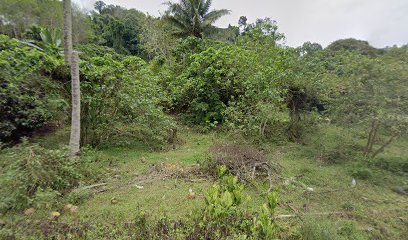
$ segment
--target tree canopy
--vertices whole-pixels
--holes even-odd
[[[212,0],[182,0],[178,3],[167,2],[168,9],[164,18],[172,24],[177,30],[173,32],[174,35],[183,37],[188,36],[192,36],[200,38],[211,33],[217,29],[212,25],[223,16],[229,14],[230,11],[225,9],[217,10],[211,10]]]

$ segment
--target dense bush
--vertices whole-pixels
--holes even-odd
[[[46,77],[57,64],[61,63],[58,59],[48,56],[42,52],[32,48],[26,47],[16,40],[0,35],[0,113],[0,141],[7,142],[19,140],[20,137],[29,135],[35,130],[40,128],[46,124],[54,117],[59,110],[63,109],[66,105],[57,92],[58,86],[51,81]]]
[[[177,78],[169,83],[169,93],[172,105],[176,112],[181,112],[189,122],[209,128],[214,128],[222,122],[227,129],[240,129],[247,133],[255,133],[264,132],[267,123],[272,125],[281,121],[288,121],[288,112],[285,105],[285,81],[290,75],[290,70],[284,60],[287,54],[285,49],[273,49],[268,52],[272,60],[260,61],[257,52],[238,46],[216,43],[205,42],[206,49],[190,56],[185,68]],[[194,49],[199,48],[194,44]]]
[[[104,160],[99,157],[92,151],[87,149],[83,149],[83,153],[80,161],[70,159],[67,155],[67,147],[61,147],[55,150],[51,150],[43,147],[37,144],[29,143],[25,138],[22,143],[11,148],[7,148],[0,151],[0,212],[20,210],[29,207],[33,207],[39,209],[48,209],[56,204],[62,195],[68,194],[70,190],[82,184],[91,183],[97,181],[104,176],[104,169],[100,166]],[[80,190],[76,190],[68,195],[68,199],[76,203],[90,196],[89,192],[85,192]]]
[[[87,61],[94,57],[102,57],[108,54],[112,56],[113,59],[118,60],[122,59],[123,55],[118,54],[113,48],[111,48],[94,44],[83,44],[85,45],[80,45],[76,48],[79,53],[79,59]]]
[[[227,47],[220,49],[210,48],[199,54],[192,56],[193,61],[185,72],[174,82],[172,90],[175,96],[175,104],[178,109],[185,109],[191,121],[196,124],[203,124],[217,123],[223,120],[223,115],[226,109],[235,98],[238,101],[245,97],[246,89],[245,82],[249,76],[247,71],[250,66],[250,57],[247,51],[236,48]],[[242,60],[247,59],[247,61]]]
[[[81,88],[82,92],[81,111],[82,143],[96,146],[105,143],[109,140],[111,144],[117,141],[116,137],[121,137],[122,142],[127,139],[130,140],[136,138],[150,144],[153,147],[159,148],[164,142],[172,125],[171,120],[165,116],[159,105],[160,98],[162,93],[156,79],[147,67],[145,62],[141,59],[137,57],[126,57],[121,60],[115,60],[110,54],[103,57],[94,57],[81,63]]]
[[[0,211],[15,210],[19,210],[29,206],[32,206],[38,196],[45,191],[50,192],[49,190],[53,191],[62,192],[73,187],[77,186],[81,177],[80,173],[77,168],[75,162],[69,160],[65,155],[64,150],[47,150],[37,145],[30,145],[26,142],[11,149],[3,150],[0,161],[1,166],[0,191],[1,204]]]

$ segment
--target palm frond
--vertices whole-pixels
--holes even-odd
[[[212,4],[212,0],[181,0],[177,3],[167,2],[163,4],[168,5],[168,9],[164,18],[166,20],[176,27],[179,31],[177,35],[185,34],[192,35],[197,37],[202,38],[203,33],[212,31],[213,29],[212,24],[220,18],[225,15],[230,13],[230,11],[225,9],[220,10],[216,10],[209,12],[210,8]]]
[[[212,4],[212,0],[209,0],[205,1],[202,5],[202,6],[200,10],[200,14],[201,16],[205,16],[206,12],[207,14],[208,12],[209,11]]]
[[[165,16],[165,18],[164,19],[168,21],[170,23],[175,27],[181,31],[188,32],[189,32],[190,26],[185,23],[177,18],[173,16]]]
[[[209,24],[212,24],[222,17],[226,15],[230,14],[231,11],[226,9],[223,9],[219,10],[215,10],[210,12],[203,17],[204,21],[203,21],[205,25]]]

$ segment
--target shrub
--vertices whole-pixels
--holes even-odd
[[[82,143],[97,146],[108,142],[112,143],[119,138],[128,137],[144,141],[154,147],[160,148],[166,140],[168,133],[172,126],[172,121],[164,115],[159,103],[162,92],[157,83],[157,79],[152,74],[143,60],[137,57],[125,57],[121,61],[115,60],[109,54],[104,57],[95,57],[86,62],[81,62],[81,86],[83,99],[81,103]]]
[[[205,194],[205,206],[201,213],[198,214],[198,223],[194,229],[193,236],[205,236],[206,239],[228,239],[232,237],[236,239],[246,238],[250,236],[254,239],[271,239],[277,236],[278,230],[274,220],[274,212],[278,202],[276,192],[268,192],[266,198],[266,203],[262,205],[259,212],[252,213],[242,207],[244,186],[239,182],[237,177],[228,173],[227,166],[218,166],[218,175],[220,179],[219,184],[213,185]],[[253,216],[252,220],[249,216]]]
[[[352,176],[358,179],[365,180],[371,179],[373,176],[373,174],[371,170],[367,168],[360,168],[353,171]]]
[[[408,173],[408,159],[403,157],[381,157],[375,160],[374,161],[374,165],[379,168],[395,173]]]
[[[75,189],[69,193],[66,199],[67,199],[68,203],[78,205],[84,203],[84,202],[92,197],[92,192],[88,191],[90,190],[82,189]]]
[[[24,136],[28,136],[35,130],[40,128],[46,124],[54,117],[59,110],[63,109],[66,105],[58,93],[58,86],[43,75],[49,73],[55,66],[59,64],[59,60],[45,54],[35,49],[25,47],[16,40],[0,35],[0,103],[0,141],[5,142],[17,141]]]
[[[120,54],[119,54],[112,48],[107,47],[94,44],[83,44],[85,45],[80,45],[76,48],[79,53],[79,58],[82,60],[89,61],[91,58],[96,57],[103,57],[109,54],[114,60],[121,60],[124,56]]]
[[[242,46],[208,41],[200,42],[190,40],[178,47],[190,49],[182,58],[178,75],[164,84],[168,94],[168,103],[173,111],[181,114],[188,123],[201,126],[207,129],[213,129],[221,125],[227,130],[239,131],[249,135],[265,136],[274,135],[276,129],[281,130],[283,125],[287,125],[289,118],[289,112],[285,103],[285,94],[289,79],[293,78],[292,65],[292,55],[290,50],[275,48],[265,48],[261,57],[257,48],[251,48]]]
[[[220,49],[216,49],[211,47],[200,53],[191,56],[191,63],[185,72],[172,83],[170,89],[173,94],[174,100],[174,106],[179,110],[185,109],[186,116],[192,123],[208,125],[212,123],[221,123],[224,117],[223,114],[231,101],[239,101],[245,97],[246,90],[245,81],[249,76],[251,56],[249,52],[239,48],[229,46]]]
[[[0,211],[16,210],[20,210],[29,206],[44,207],[52,206],[58,196],[77,186],[83,177],[81,172],[88,172],[90,167],[83,164],[87,164],[71,160],[65,155],[66,150],[49,150],[35,144],[30,144],[25,140],[23,143],[12,148],[3,150],[0,154]]]
[[[329,240],[327,239],[334,240],[361,240],[366,239],[356,228],[352,223],[348,222],[334,222],[330,220],[313,218],[309,218],[304,220],[301,227],[300,231],[301,239],[306,240]]]

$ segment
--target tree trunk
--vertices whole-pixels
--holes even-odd
[[[368,138],[367,144],[365,150],[365,155],[367,156],[372,150],[373,143],[375,142],[376,134],[378,128],[377,119],[374,119],[372,123]]]
[[[379,124],[377,121],[374,129],[374,130],[372,134],[371,141],[368,149],[368,153],[371,153],[373,151],[373,147],[377,137],[378,127],[379,129]]]
[[[71,68],[71,78],[72,110],[71,127],[70,144],[70,157],[74,158],[80,155],[80,93],[79,70],[79,60],[77,52],[73,52],[72,41],[72,11],[71,0],[63,0],[64,32],[64,56],[65,64]]]
[[[79,67],[79,61],[78,52],[74,51],[71,55],[71,79],[72,90],[71,88],[72,96],[72,115],[71,124],[70,147],[70,156],[75,157],[79,156],[80,152],[80,128],[81,130],[80,123],[80,90]]]
[[[70,63],[73,46],[72,48],[72,15],[71,0],[63,0],[63,7],[64,13],[63,11],[64,21],[64,32],[63,36],[64,44],[64,56],[65,64],[69,66],[70,66]]]

